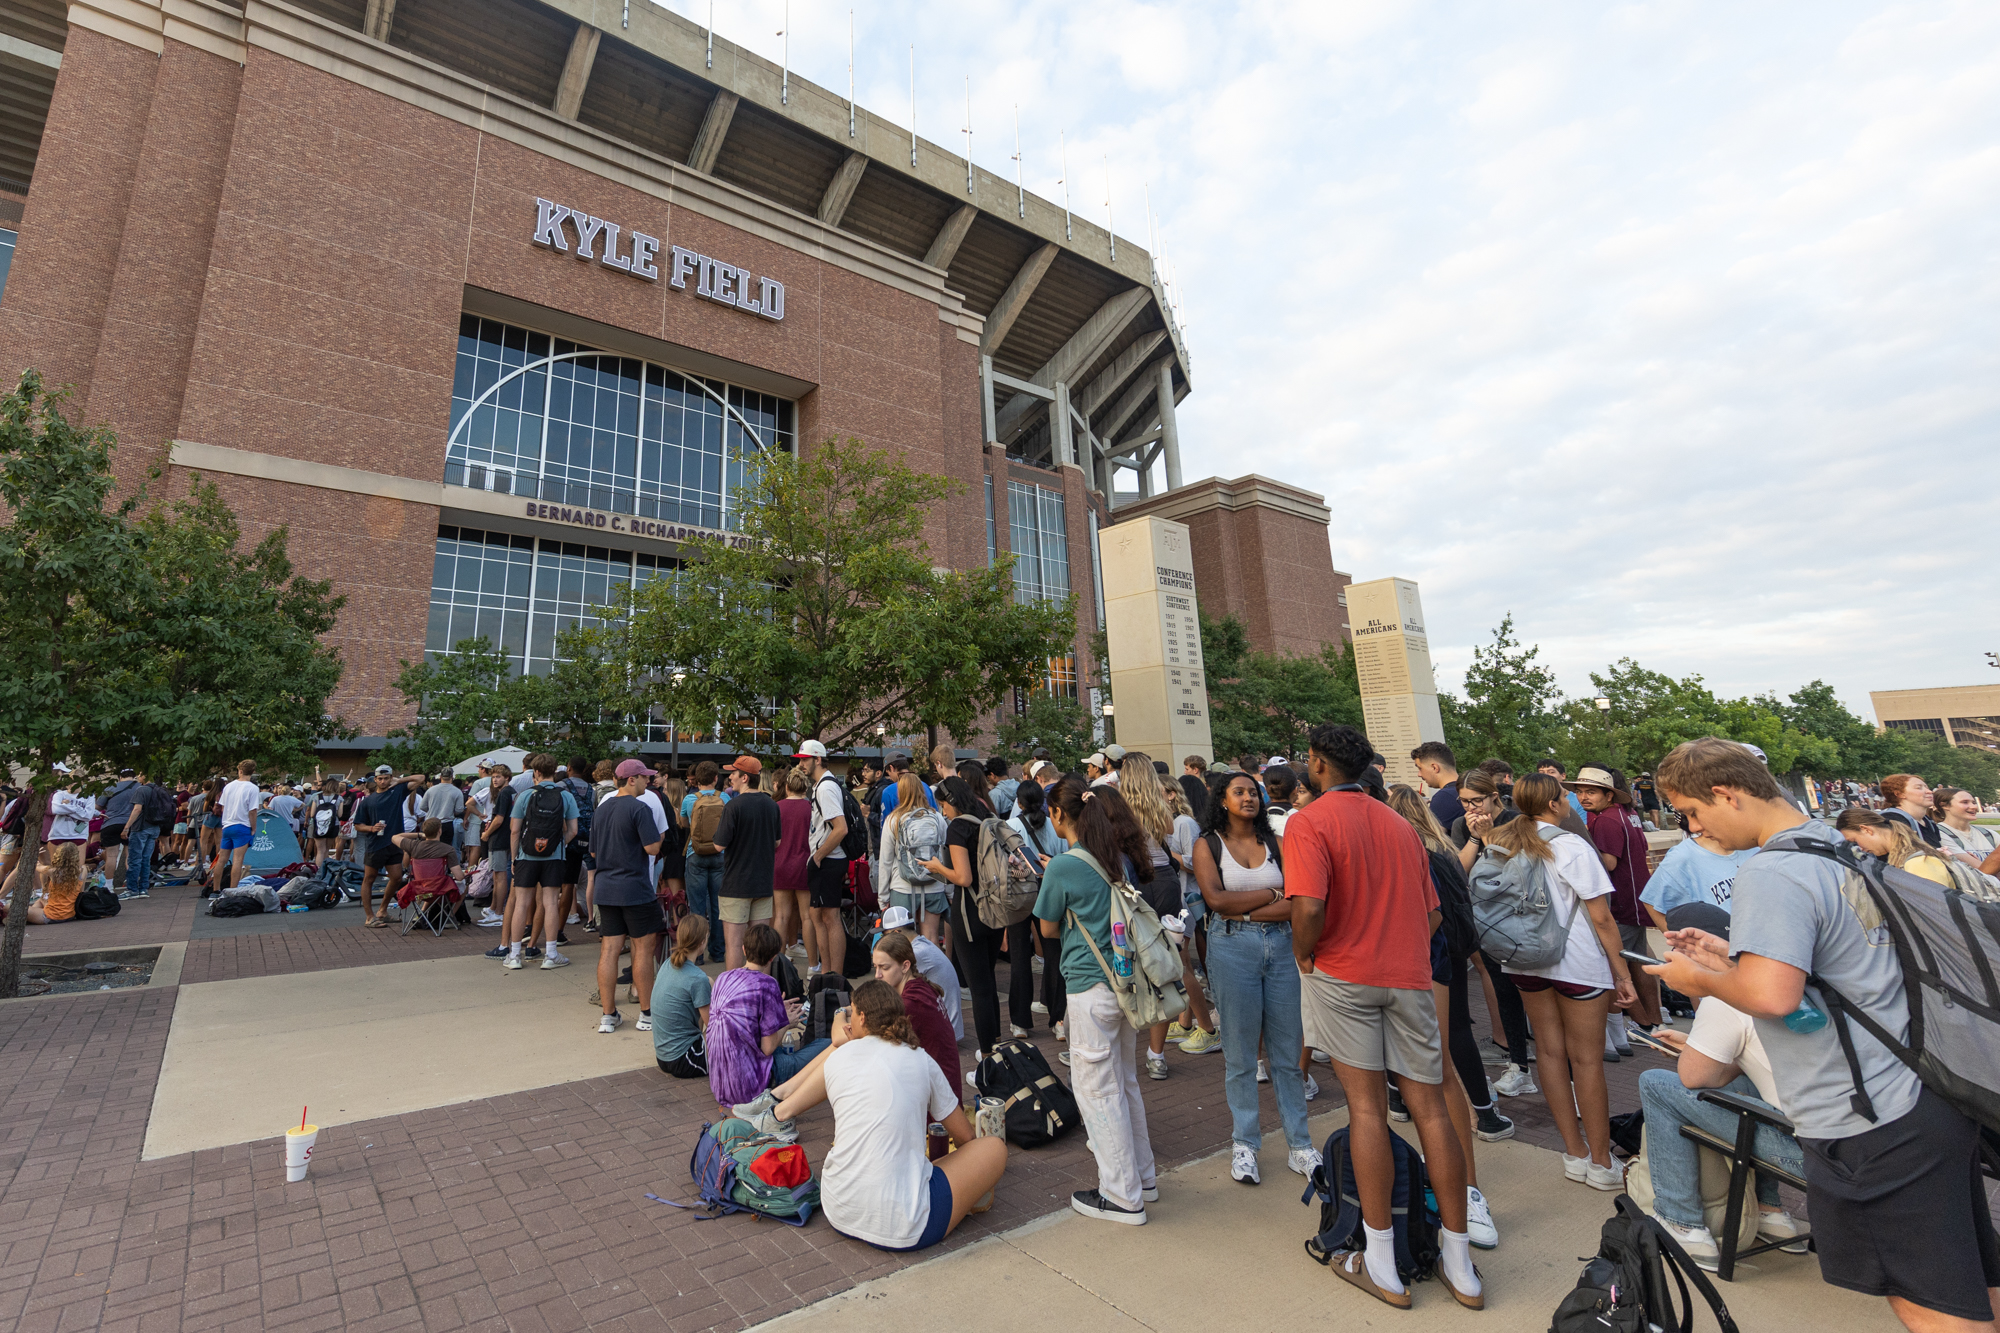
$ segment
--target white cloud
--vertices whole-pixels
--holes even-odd
[[[1733,692],[1786,691],[1822,676],[1865,711],[1867,690],[1979,681],[1994,624],[1990,545],[2000,474],[2000,10],[1982,3],[1728,5],[1712,0],[1605,7],[1116,0],[1099,6],[972,0],[953,6],[856,6],[862,101],[895,118],[908,106],[908,45],[917,43],[919,129],[956,148],[970,73],[977,160],[1010,178],[1016,101],[1029,187],[1056,195],[1058,129],[1068,132],[1073,206],[1101,222],[1107,154],[1119,232],[1145,243],[1145,184],[1188,306],[1197,388],[1181,409],[1187,476],[1262,471],[1327,495],[1335,564],[1361,578],[1398,574],[1421,582],[1436,655],[1451,678],[1507,610],[1575,692],[1619,655]],[[794,2],[793,67],[830,87],[846,87],[846,13]],[[722,32],[778,54],[757,5],[730,3],[717,12]]]

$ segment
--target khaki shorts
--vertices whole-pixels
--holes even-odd
[[[718,898],[720,920],[725,923],[743,925],[759,921],[773,920],[774,906],[772,897],[753,898],[725,897]]]
[[[1316,972],[1302,976],[1301,1004],[1306,1046],[1326,1052],[1334,1062],[1363,1070],[1387,1070],[1434,1086],[1443,1082],[1442,1046],[1433,997],[1428,990],[1409,990],[1353,984]]]

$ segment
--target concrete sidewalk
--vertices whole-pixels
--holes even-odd
[[[766,1324],[773,1333],[892,1333],[933,1329],[965,1310],[984,1310],[1006,1324],[1024,1317],[1045,1328],[1216,1333],[1250,1327],[1287,1328],[1322,1326],[1330,1319],[1368,1326],[1541,1330],[1580,1273],[1583,1256],[1594,1253],[1614,1196],[1565,1181],[1556,1153],[1515,1142],[1478,1145],[1479,1177],[1503,1237],[1498,1250],[1473,1252],[1487,1289],[1483,1312],[1463,1311],[1434,1280],[1415,1286],[1414,1320],[1359,1293],[1305,1256],[1302,1242],[1317,1229],[1318,1207],[1299,1204],[1305,1181],[1285,1169],[1283,1135],[1268,1135],[1261,1157],[1263,1185],[1253,1188],[1229,1180],[1226,1150],[1161,1176],[1161,1201],[1148,1207],[1149,1224],[1136,1228],[1103,1223],[1064,1211],[927,1263],[855,1287]],[[1829,1287],[1820,1280],[1817,1257],[1771,1253],[1739,1267],[1737,1281],[1716,1284],[1745,1333],[1893,1333],[1901,1328],[1883,1301]],[[1346,1122],[1344,1109],[1312,1122],[1316,1142]],[[1696,1329],[1715,1327],[1705,1307],[1696,1314]]]

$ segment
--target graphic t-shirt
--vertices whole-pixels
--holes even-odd
[[[746,966],[725,971],[713,981],[707,1047],[707,1064],[712,1093],[718,1103],[730,1105],[749,1101],[769,1085],[773,1056],[762,1052],[762,1038],[787,1026],[787,1017],[778,981],[766,973]]]
[[[1758,852],[1754,847],[1723,855],[1707,849],[1692,837],[1687,837],[1668,851],[1640,894],[1642,903],[1666,915],[1676,908],[1695,903],[1708,904],[1732,911],[1733,884],[1739,868]]]
[[[595,903],[622,907],[639,905],[656,898],[649,874],[651,862],[645,847],[659,838],[654,812],[639,797],[614,796],[596,808],[589,847],[597,865],[592,892]]]
[[[778,803],[762,791],[749,791],[726,804],[714,834],[714,842],[724,853],[724,873],[720,896],[740,898],[764,898],[772,895],[775,857],[782,826]]]
[[[926,1157],[927,1126],[959,1109],[958,1093],[946,1080],[938,1065],[922,1050],[870,1035],[845,1043],[830,1055],[823,1067],[827,1097],[838,1130],[822,1172],[821,1200],[828,1222],[839,1232],[882,1247],[908,1248],[921,1238],[930,1219],[930,1177],[933,1167]]]
[[[712,985],[709,977],[693,957],[677,968],[667,961],[658,970],[651,997],[651,1008],[657,1059],[671,1062],[685,1055],[702,1033],[699,1010],[711,1003]]]
[[[1426,854],[1414,830],[1391,808],[1359,792],[1332,791],[1291,815],[1283,831],[1286,896],[1315,898],[1325,901],[1325,926],[1313,954],[1315,971],[1355,984],[1428,991],[1431,984],[1429,914],[1438,904]]]
[[[261,795],[255,783],[240,778],[227,784],[223,790],[221,801],[221,816],[224,827],[235,826],[253,827],[254,815],[260,803]]]

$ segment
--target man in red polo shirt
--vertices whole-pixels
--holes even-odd
[[[1483,1308],[1482,1287],[1470,1259],[1465,1164],[1443,1095],[1443,1048],[1431,991],[1430,938],[1440,919],[1425,852],[1410,824],[1358,785],[1375,751],[1367,738],[1351,727],[1324,724],[1311,731],[1307,780],[1319,795],[1285,827],[1285,890],[1292,903],[1293,952],[1300,971],[1306,1044],[1329,1053],[1350,1111],[1349,1148],[1366,1231],[1366,1250],[1333,1254],[1329,1264],[1342,1279],[1397,1308],[1410,1308],[1411,1297],[1396,1268],[1392,1225],[1394,1166],[1387,1118],[1387,1073],[1392,1071],[1418,1133],[1443,1225],[1438,1274],[1447,1291],[1464,1307]]]

